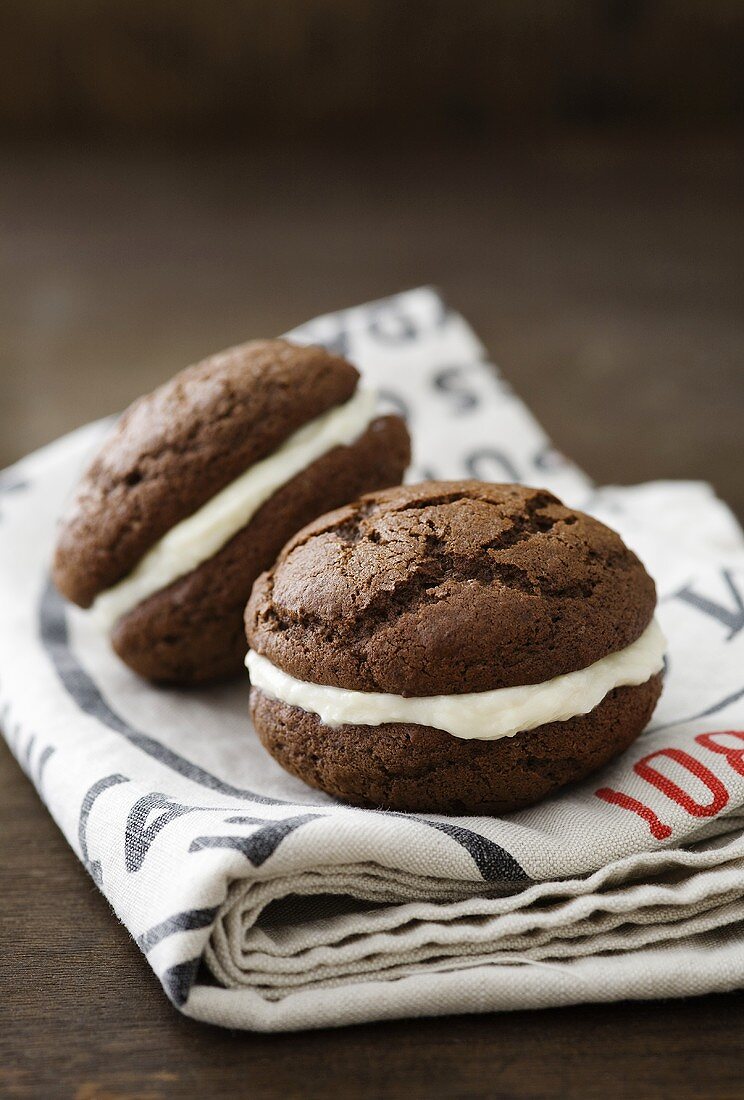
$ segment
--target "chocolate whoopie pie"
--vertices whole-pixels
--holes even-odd
[[[187,368],[157,390],[132,404],[88,468],[61,523],[53,568],[54,583],[67,598],[92,611],[110,635],[116,652],[137,673],[154,681],[193,684],[239,673],[245,652],[243,613],[254,579],[270,565],[289,537],[316,516],[370,490],[400,482],[410,458],[407,427],[399,417],[375,415],[375,395],[359,386],[359,372],[348,362],[318,347],[301,347],[284,340],[266,340],[235,347]]]
[[[273,567],[256,581],[246,612],[252,717],[262,743],[285,769],[317,788],[357,805],[445,813],[501,813],[528,805],[593,771],[624,750],[646,726],[661,691],[664,639],[654,619],[655,583],[616,533],[589,516],[565,507],[547,490],[465,481],[433,482],[375,492],[310,524],[287,544]]]

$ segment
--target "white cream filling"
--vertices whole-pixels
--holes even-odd
[[[118,619],[150,596],[196,568],[215,554],[248,523],[261,506],[280,488],[309,465],[336,446],[351,444],[362,435],[376,415],[376,393],[358,388],[349,401],[328,411],[305,425],[288,438],[277,450],[252,466],[194,513],[170,529],[148,552],[129,575],[116,585],[101,593],[93,603],[91,613],[102,629],[110,630]]]
[[[641,685],[663,668],[666,641],[658,623],[654,618],[642,635],[625,649],[612,653],[589,666],[542,683],[465,694],[412,697],[384,693],[355,691],[301,681],[288,674],[254,651],[249,651],[245,661],[253,686],[271,698],[316,714],[328,726],[347,724],[375,726],[385,723],[412,723],[434,727],[463,739],[496,740],[549,723],[588,713],[615,687]]]

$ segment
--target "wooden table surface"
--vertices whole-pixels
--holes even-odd
[[[15,149],[0,160],[0,466],[77,424],[115,409],[200,355],[248,337],[278,333],[315,314],[424,282],[437,284],[471,322],[558,444],[599,480],[625,482],[661,477],[705,477],[744,516],[741,437],[744,420],[744,261],[744,141],[730,137],[674,141],[563,141],[530,150],[413,149],[397,152],[126,153]],[[2,946],[0,953],[0,1096],[116,1100],[186,1096],[317,1097],[742,1097],[743,995],[382,1024],[281,1037],[225,1032],[183,1019],[169,1006],[145,962],[71,852],[4,746],[0,750],[0,842]]]

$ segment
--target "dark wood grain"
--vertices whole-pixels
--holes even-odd
[[[600,482],[631,482],[660,477],[706,477],[744,516],[744,480],[741,469],[744,404],[744,139],[689,139],[681,143],[568,141],[528,150],[436,148],[321,155],[296,151],[177,155],[14,151],[0,158],[0,466],[86,420],[117,410],[191,361],[234,342],[279,333],[315,315],[423,283],[434,283],[464,312],[509,378],[558,443]]]
[[[0,464],[94,416],[115,410],[192,359],[235,341],[283,330],[315,314],[423,282],[436,282],[473,323],[511,379],[560,445],[601,481],[630,481],[663,476],[707,477],[744,516],[741,437],[744,408],[742,281],[744,143],[718,139],[677,144],[567,142],[532,151],[415,150],[408,153],[161,156],[19,151],[0,160]],[[0,751],[0,919],[0,1095],[14,1097],[128,1100],[181,1096],[322,1097],[742,1097],[741,1035],[744,995],[383,1024],[287,1036],[232,1034],[190,1022],[171,1009],[147,965],[71,852],[4,746]]]
[[[35,793],[4,745],[0,749],[0,779],[3,948],[0,959],[0,1095],[20,1098],[74,1097],[78,1100],[152,1100],[186,1096],[218,1098],[380,1098],[548,1098],[740,1098],[742,1094],[741,1052],[744,994],[719,995],[685,1001],[589,1006],[546,1011],[397,1022],[296,1034],[267,1036],[223,1031],[184,1019],[168,1004],[152,972],[39,803]]]

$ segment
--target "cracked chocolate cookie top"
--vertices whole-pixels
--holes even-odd
[[[54,564],[54,581],[67,598],[88,607],[96,596],[122,579],[167,531],[194,512],[257,461],[267,456],[304,424],[350,399],[356,388],[359,374],[351,364],[319,347],[302,347],[281,339],[250,342],[214,355],[188,368],[128,408],[86,472],[60,526]]]
[[[624,544],[618,534],[591,517],[563,506],[550,492],[516,485],[466,481],[425,483],[375,492],[308,525],[287,544],[273,568],[258,578],[245,613],[249,646],[298,679],[357,690],[416,695],[454,694],[543,682],[586,666],[634,642],[649,624],[655,607],[655,585],[638,559]]]

